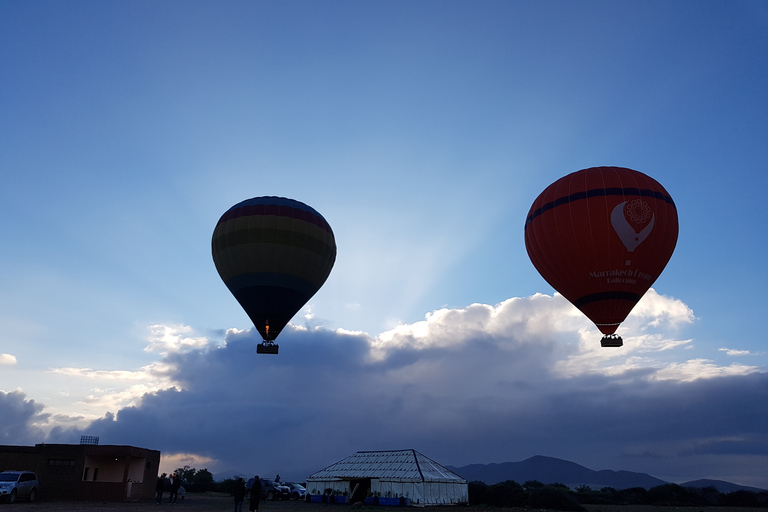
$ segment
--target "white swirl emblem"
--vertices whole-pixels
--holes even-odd
[[[630,220],[636,223],[641,224],[648,222],[652,214],[651,209],[646,202],[639,199],[635,199],[628,204],[626,208],[626,213]]]

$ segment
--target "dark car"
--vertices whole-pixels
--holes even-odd
[[[260,479],[261,485],[261,498],[269,501],[278,500],[285,500],[290,499],[291,493],[291,489],[288,487],[282,484],[269,479],[264,479]]]
[[[39,484],[37,476],[33,471],[17,471],[9,470],[0,472],[0,497],[6,500],[10,503],[14,503],[18,499],[25,498],[31,502],[35,500]]]

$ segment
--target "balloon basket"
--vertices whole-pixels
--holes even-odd
[[[621,337],[615,334],[610,334],[602,336],[604,337],[601,340],[601,347],[623,347],[623,341]]]
[[[279,345],[272,343],[261,343],[257,345],[257,354],[278,354]]]

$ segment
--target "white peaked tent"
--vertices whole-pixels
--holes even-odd
[[[327,488],[337,493],[350,496],[351,501],[363,501],[362,498],[370,495],[385,498],[407,498],[408,504],[415,506],[455,504],[468,504],[468,484],[466,480],[413,449],[389,451],[360,451],[328,467],[313,474],[307,478],[307,491],[312,494],[323,494]]]

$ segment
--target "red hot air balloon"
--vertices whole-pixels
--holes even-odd
[[[277,353],[279,347],[273,342],[291,319],[321,287],[328,277],[336,259],[336,243],[331,227],[317,211],[302,202],[280,197],[256,197],[236,204],[223,214],[216,225],[212,239],[212,253],[215,266],[223,281],[247,313],[264,340],[257,348],[258,353]]]
[[[594,167],[572,173],[558,180],[545,189],[533,203],[525,223],[525,243],[530,259],[545,280],[587,316],[603,332],[602,346],[622,346],[623,340],[614,333],[640,299],[660,275],[673,253],[678,235],[678,222],[676,206],[667,191],[655,180],[641,172],[619,167]]]

